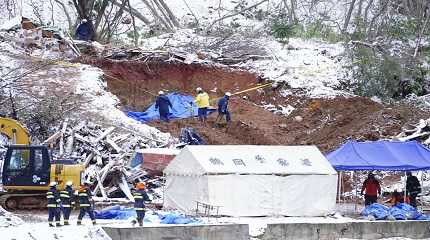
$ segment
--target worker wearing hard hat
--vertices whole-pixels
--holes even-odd
[[[137,216],[137,221],[139,224],[139,226],[143,226],[143,221],[145,214],[145,201],[150,201],[150,200],[145,190],[145,183],[141,182],[140,182],[136,184],[135,189],[133,192],[134,201],[134,208],[136,212]]]
[[[77,224],[80,225],[82,224],[82,220],[87,212],[90,217],[94,226],[96,223],[93,207],[90,200],[92,196],[90,188],[91,182],[85,180],[84,185],[83,184],[80,188],[78,192],[79,202],[80,212],[78,217]]]
[[[64,221],[64,225],[70,225],[69,223],[69,219],[73,205],[75,204],[73,194],[73,183],[72,181],[68,181],[67,183],[66,181],[66,186],[64,190],[60,192],[60,196],[62,208],[63,215]]]
[[[93,39],[94,33],[92,24],[86,19],[82,19],[82,20],[75,32],[75,38],[79,40],[88,41]]]
[[[207,118],[207,112],[210,105],[209,96],[202,88],[198,87],[199,88],[196,88],[197,95],[195,101],[196,104],[198,108],[198,116],[200,121],[204,123],[206,122]]]
[[[229,111],[228,110],[228,105],[229,99],[232,94],[230,92],[226,92],[224,96],[218,100],[218,115],[216,121],[221,120],[222,120],[224,116],[226,117],[226,121],[229,122],[231,121],[231,116]]]
[[[163,91],[159,91],[158,94],[155,105],[155,109],[158,109],[160,117],[160,121],[161,120],[165,122],[169,122],[169,115],[170,113],[169,108],[172,108],[172,104],[169,99],[165,94]]]
[[[59,207],[61,200],[59,194],[57,190],[57,182],[51,182],[49,186],[51,186],[50,187],[47,193],[47,199],[48,205],[47,203],[48,211],[48,222],[50,227],[54,227],[54,223],[53,221],[55,217],[55,226],[59,227],[60,225],[61,227],[60,220],[60,216]]]

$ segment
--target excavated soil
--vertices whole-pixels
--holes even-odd
[[[233,120],[229,125],[214,126],[215,114],[211,115],[207,124],[203,125],[195,119],[182,119],[174,120],[168,124],[155,121],[148,124],[178,137],[181,127],[192,127],[210,144],[302,145],[307,144],[315,144],[324,152],[333,150],[348,139],[367,140],[373,140],[390,137],[398,134],[405,123],[415,122],[429,114],[406,106],[384,106],[368,99],[360,97],[327,99],[311,99],[293,96],[281,97],[277,90],[268,88],[263,91],[254,91],[232,97],[230,104],[230,110],[232,114]],[[258,76],[244,71],[208,65],[153,61],[149,62],[133,61],[120,61],[101,59],[88,59],[84,61],[104,69],[109,90],[118,96],[123,104],[124,108],[141,111],[154,101],[155,95],[159,90],[175,91],[185,93],[194,94],[194,89],[199,86],[207,90],[212,98],[222,96],[225,91],[235,92],[257,86]],[[287,106],[291,104],[295,109],[290,116],[276,115],[261,107],[262,103]]]

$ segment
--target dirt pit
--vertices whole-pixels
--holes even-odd
[[[403,106],[384,106],[363,97],[324,99],[311,99],[303,97],[292,96],[282,97],[277,90],[267,88],[263,91],[254,91],[232,97],[229,108],[232,114],[232,123],[214,128],[216,113],[211,115],[207,124],[203,125],[196,119],[176,119],[168,124],[157,121],[150,122],[149,125],[156,127],[165,132],[178,136],[182,127],[193,127],[199,133],[208,144],[245,144],[268,145],[316,145],[324,152],[333,150],[348,139],[367,140],[375,140],[383,138],[390,138],[400,132],[403,125],[408,122],[415,122],[429,114],[419,110]],[[236,92],[257,86],[258,76],[249,72],[216,66],[175,62],[147,61],[120,61],[101,59],[88,59],[83,61],[99,67],[104,70],[109,90],[118,96],[124,108],[136,111],[142,111],[154,101],[155,95],[159,90],[180,92],[194,95],[194,88],[199,87],[204,88],[212,98],[220,97],[227,91]],[[291,104],[295,109],[289,116],[277,115],[263,108],[262,103],[286,106]],[[216,102],[211,103],[215,106]]]

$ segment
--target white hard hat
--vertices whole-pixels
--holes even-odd
[[[86,180],[84,183],[84,184],[89,185],[93,184],[92,183],[90,180]]]
[[[159,95],[163,95],[164,93],[164,91],[159,91],[158,93]]]
[[[82,22],[85,23],[87,22],[87,19],[82,19]]]
[[[48,185],[52,187],[57,185],[58,183],[54,181],[50,183],[50,184]]]
[[[201,87],[197,87],[196,90],[197,92],[202,91],[202,88]]]
[[[233,95],[229,92],[226,92],[225,94],[226,96],[230,96]]]
[[[71,181],[67,181],[66,184],[66,186],[72,186],[73,184],[73,182]]]

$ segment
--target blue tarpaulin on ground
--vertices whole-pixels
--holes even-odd
[[[95,211],[95,218],[98,219],[111,219],[120,220],[132,218],[136,218],[137,216],[135,210],[132,208],[128,208],[121,206],[116,205],[99,211]]]
[[[373,216],[377,220],[391,219],[402,220],[428,220],[427,216],[418,212],[415,208],[408,204],[404,203],[399,203],[393,207],[389,208],[381,204],[375,203],[364,208],[361,214],[363,216]]]
[[[188,118],[193,116],[197,116],[198,110],[197,106],[194,102],[194,97],[188,95],[184,95],[176,93],[168,93],[167,96],[172,104],[172,108],[170,111],[169,118],[173,119],[174,118]],[[127,114],[130,117],[144,123],[147,122],[158,119],[160,119],[159,113],[157,109],[155,109],[155,101],[146,111],[142,112],[136,112],[128,111]]]
[[[394,141],[359,142],[353,141],[349,141],[338,149],[326,155],[327,158],[331,164],[336,170],[341,171],[368,170],[404,171],[425,170],[430,169],[430,150],[419,143],[415,141],[404,142]]]
[[[147,211],[145,215],[144,222],[166,224],[195,224],[202,223],[202,220],[197,218],[189,217],[185,215],[177,213],[168,212],[160,211],[161,212],[153,211]],[[117,205],[107,208],[103,209],[99,211],[95,211],[95,215],[96,219],[108,219],[123,220],[134,219],[137,217],[136,213],[134,209]]]
[[[360,213],[364,216],[372,216],[376,218],[374,219],[380,220],[385,219],[388,215],[389,208],[381,204],[375,203],[371,205],[370,205],[363,209],[362,213]]]

